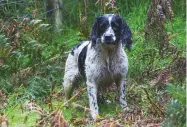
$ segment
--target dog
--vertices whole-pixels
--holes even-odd
[[[128,70],[128,61],[127,56],[124,50],[124,46],[130,50],[132,42],[131,37],[132,36],[131,31],[129,27],[126,23],[119,15],[115,14],[105,14],[105,15],[97,17],[94,22],[92,28],[91,37],[91,41],[83,41],[77,45],[73,47],[71,51],[68,56],[65,67],[65,70],[63,86],[65,91],[66,100],[70,99],[73,91],[80,77],[84,77],[87,85],[87,89],[89,101],[90,111],[92,117],[95,121],[99,115],[98,101],[98,96],[100,92],[102,93],[106,88],[113,84],[116,84],[118,89],[120,105],[124,111],[127,107],[126,99],[125,95],[126,77]]]

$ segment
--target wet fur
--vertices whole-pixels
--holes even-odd
[[[120,16],[113,14],[106,14],[95,19],[92,29],[91,37],[91,41],[84,41],[79,44],[73,48],[67,59],[66,64],[64,78],[63,86],[65,91],[67,101],[70,97],[76,85],[76,81],[81,77],[84,77],[87,87],[90,108],[91,110],[91,115],[93,119],[96,119],[99,114],[98,110],[99,110],[98,106],[97,97],[99,92],[113,84],[116,84],[118,88],[118,92],[120,97],[120,105],[124,110],[127,106],[125,95],[125,91],[126,77],[128,70],[128,59],[123,47],[125,45],[129,50],[131,46],[131,32],[128,26],[125,22]]]

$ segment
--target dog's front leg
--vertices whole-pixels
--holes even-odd
[[[87,82],[87,88],[89,100],[90,109],[91,111],[91,115],[94,120],[96,120],[98,115],[98,110],[97,95],[97,87],[96,83],[92,83],[88,81]]]
[[[127,109],[126,96],[126,83],[125,79],[122,79],[119,83],[119,95],[120,99],[119,97],[120,103],[120,104],[123,110],[126,110]]]

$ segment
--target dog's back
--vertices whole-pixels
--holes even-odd
[[[83,41],[81,42],[72,48],[72,49],[68,56],[65,67],[64,81],[63,85],[65,90],[67,94],[66,97],[70,97],[73,89],[72,87],[74,87],[74,83],[76,82],[76,78],[77,80],[81,75],[84,76],[85,76],[85,60],[87,52],[87,47],[90,42],[88,41]]]

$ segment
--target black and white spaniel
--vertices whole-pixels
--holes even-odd
[[[98,106],[97,97],[100,92],[104,92],[106,88],[113,84],[116,84],[118,88],[120,104],[124,111],[127,107],[125,95],[125,91],[126,77],[128,69],[128,61],[127,56],[124,50],[123,45],[130,49],[132,41],[131,40],[131,32],[128,26],[124,20],[119,16],[115,14],[106,14],[96,18],[93,25],[91,36],[91,41],[84,41],[74,47],[68,57],[66,63],[64,79],[63,86],[65,91],[66,99],[70,99],[72,93],[74,88],[78,85],[77,81],[80,77],[84,77],[87,85],[87,90],[89,99],[89,103],[91,112],[91,115],[94,120],[98,117]]]

